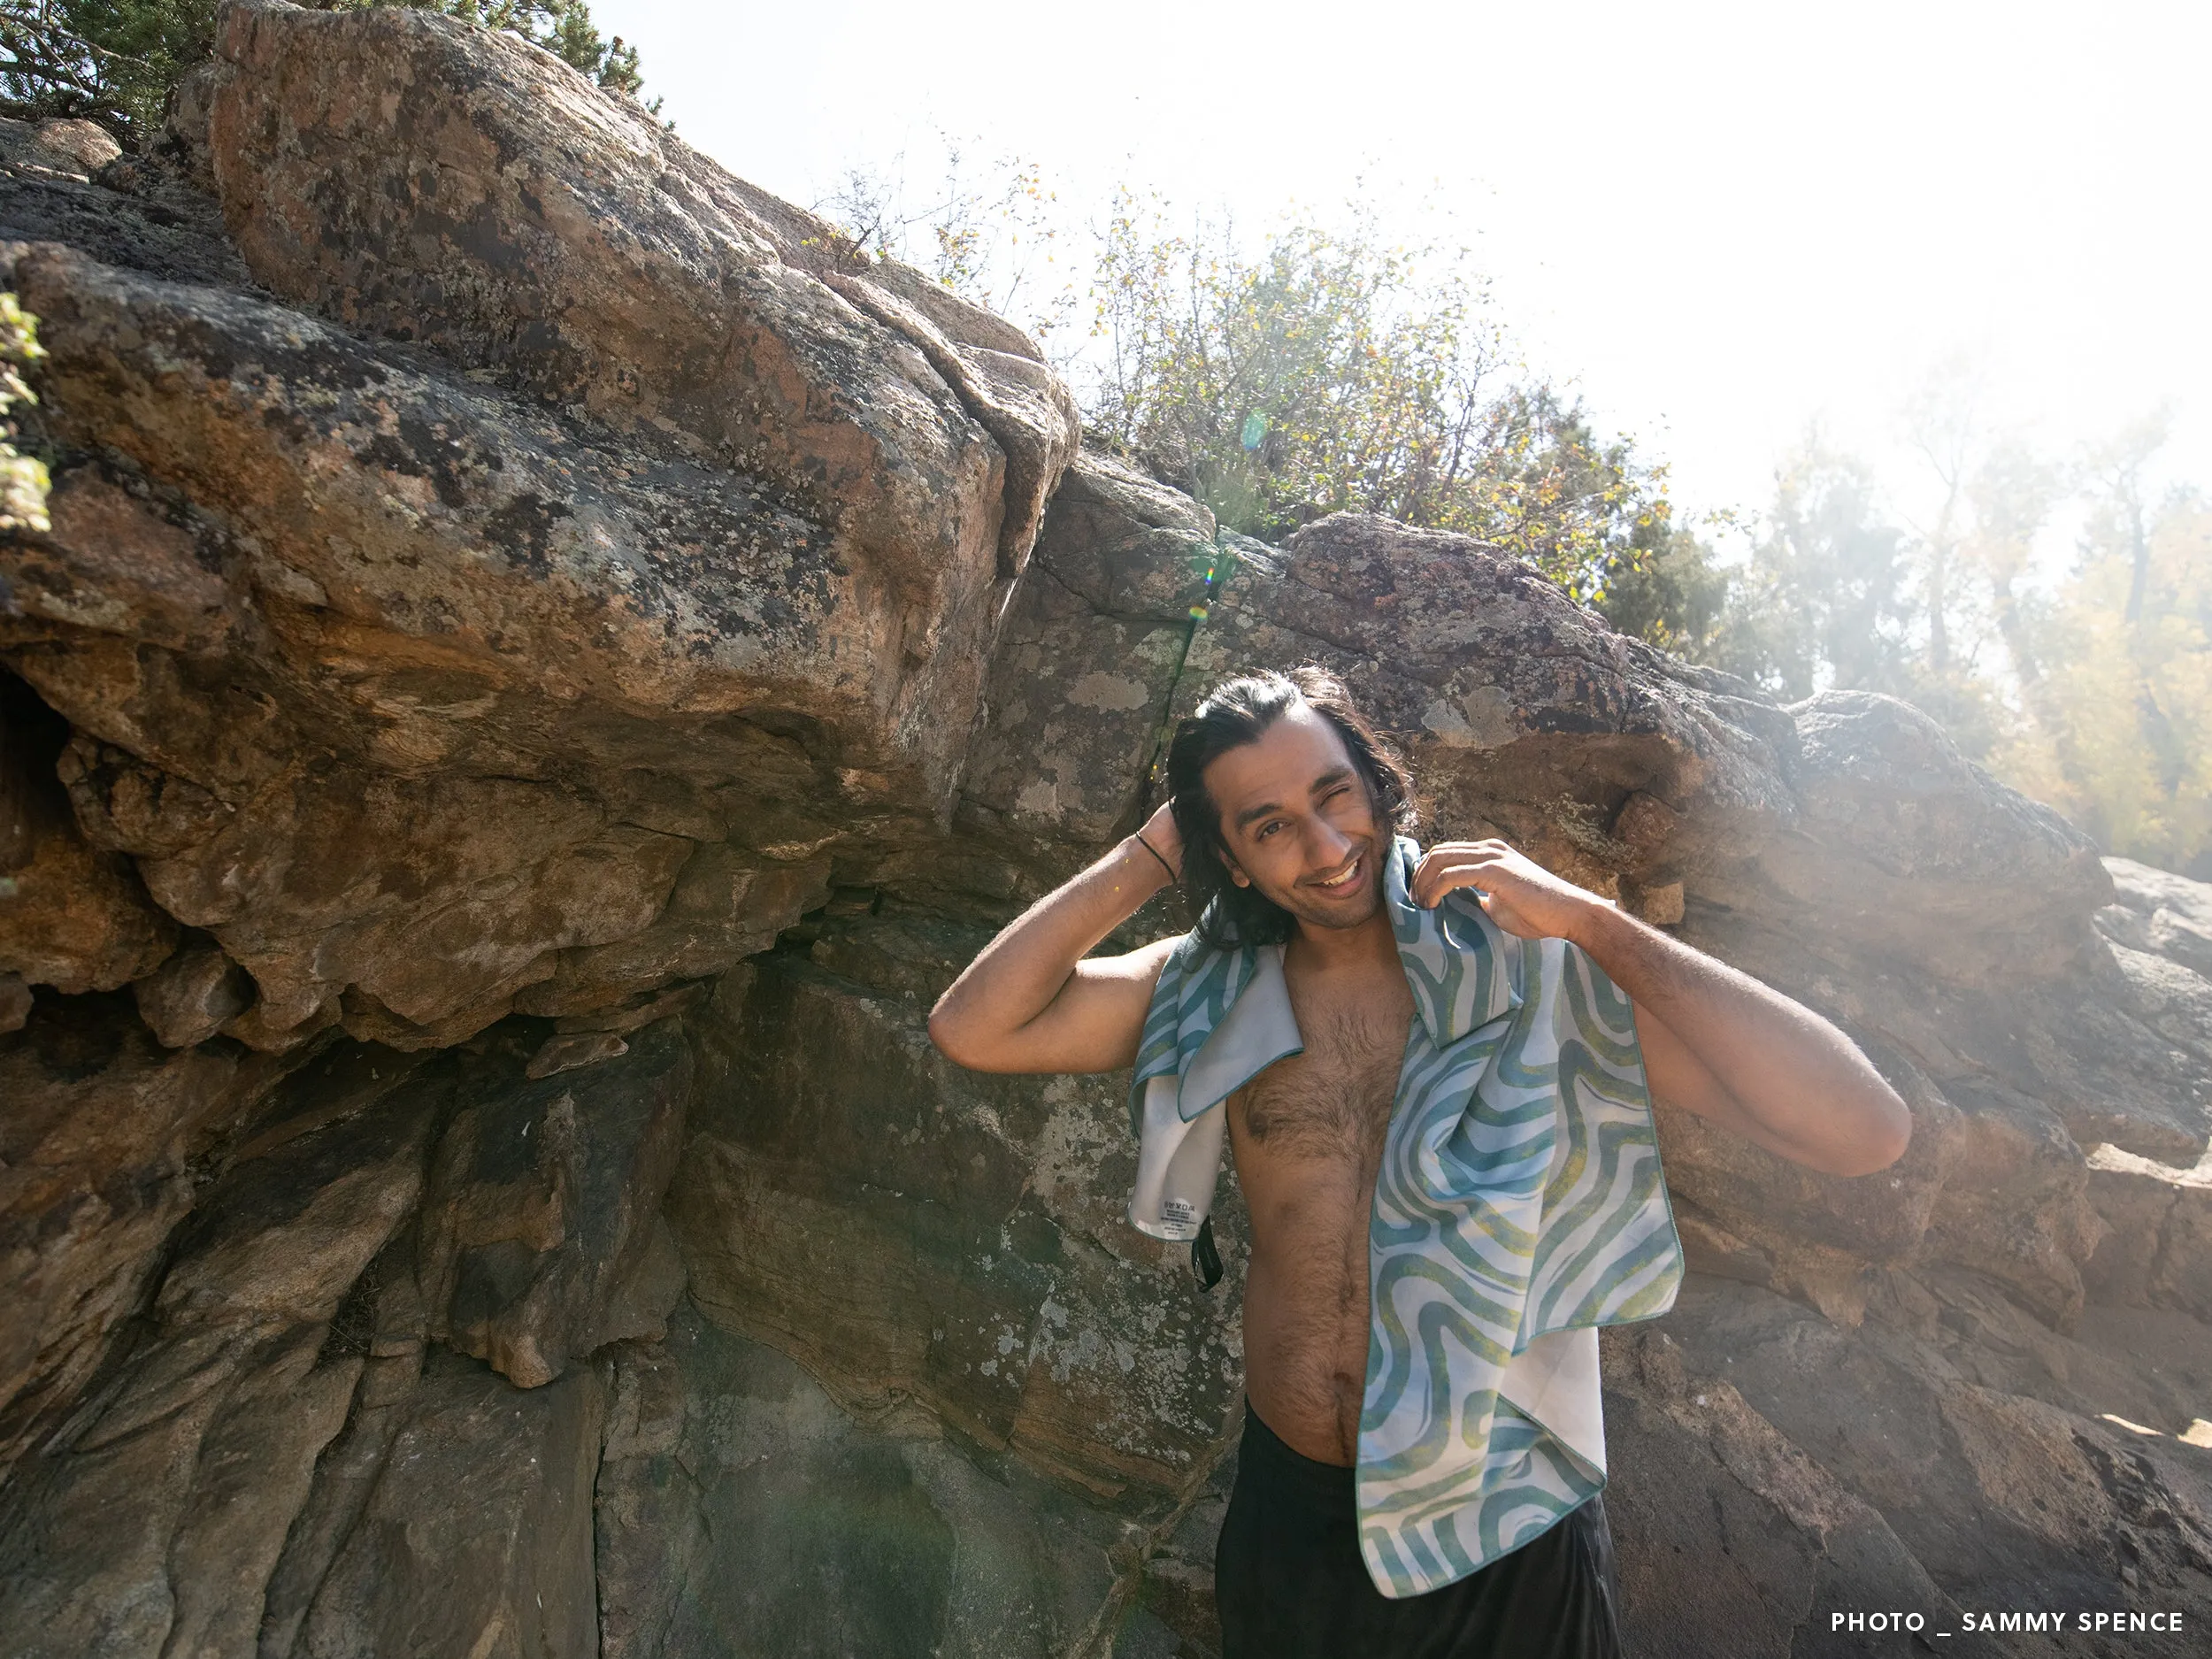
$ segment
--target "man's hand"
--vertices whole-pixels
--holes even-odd
[[[1491,839],[1471,842],[1440,842],[1426,850],[1415,870],[1409,894],[1415,904],[1432,910],[1450,890],[1475,888],[1480,906],[1503,930],[1522,938],[1572,937],[1590,907],[1608,904],[1596,895],[1547,871],[1502,840]]]

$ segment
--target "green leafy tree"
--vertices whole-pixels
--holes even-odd
[[[1617,582],[1604,608],[1615,625],[1694,660],[1733,672],[1774,695],[1797,699],[1824,687],[1895,691],[1913,679],[1911,632],[1917,611],[1905,552],[1907,534],[1881,515],[1874,477],[1863,464],[1832,450],[1816,432],[1807,436],[1777,472],[1775,496],[1765,512],[1749,520],[1726,519],[1748,542],[1746,557],[1724,566],[1709,546],[1686,529],[1666,526],[1647,556]]]
[[[1467,532],[1500,545],[1558,580],[1584,601],[1604,610],[1621,584],[1633,581],[1656,559],[1671,551],[1678,562],[1686,546],[1665,492],[1667,469],[1641,463],[1626,440],[1601,441],[1582,404],[1540,383],[1516,387],[1488,405],[1469,475],[1438,503],[1432,514],[1410,520]],[[1687,605],[1694,596],[1686,586],[1681,596]]]
[[[1824,683],[1844,688],[1895,692],[1911,681],[1915,649],[1910,633],[1920,611],[1907,552],[1907,534],[1881,512],[1875,475],[1863,462],[1826,449],[1816,437],[1808,440],[1783,467],[1743,584],[1741,603],[1764,611],[1770,621],[1759,638],[1756,677],[1786,695],[1802,697]]]
[[[917,204],[899,159],[888,170],[855,169],[817,207],[858,249],[910,264],[1031,330],[1079,388],[1088,435],[1206,503],[1229,528],[1275,539],[1327,512],[1360,510],[1479,536],[1508,549],[1596,603],[1669,538],[1664,468],[1644,465],[1626,441],[1602,439],[1581,403],[1514,369],[1487,288],[1464,249],[1392,243],[1363,211],[1340,227],[1292,222],[1249,253],[1228,222],[1171,231],[1164,203],[1126,187],[1118,189],[1080,259],[1035,165],[1005,158],[978,173],[964,171],[958,146],[947,142],[944,179]],[[1068,344],[1076,263],[1087,265],[1088,339]]]
[[[1593,602],[1662,541],[1668,517],[1663,469],[1643,466],[1624,441],[1601,442],[1583,406],[1542,381],[1508,379],[1505,335],[1465,250],[1390,244],[1364,214],[1342,229],[1301,223],[1279,231],[1248,258],[1225,224],[1186,235],[1161,231],[1157,206],[1122,190],[1101,235],[1091,283],[1096,358],[1087,365],[1087,419],[1092,434],[1208,503],[1233,529],[1276,537],[1329,511],[1365,511],[1494,541]]]
[[[1834,451],[1816,433],[1808,436],[1778,472],[1774,500],[1755,519],[1722,514],[1722,523],[1744,534],[1748,550],[1730,565],[1689,530],[1663,524],[1651,532],[1651,553],[1628,565],[1601,607],[1616,625],[1688,658],[1734,672],[1775,695],[1795,700],[1824,688],[1869,690],[1902,697],[1944,724],[1970,755],[1987,756],[2007,728],[2006,706],[1956,628],[1937,629],[1930,619],[1939,590],[1928,581],[1927,541],[1887,515],[1875,473],[1863,461]]]
[[[1714,550],[1691,528],[1655,516],[1632,531],[1638,556],[1617,570],[1598,607],[1613,626],[1690,660],[1717,664],[1732,655],[1745,654],[1731,640],[1742,611],[1736,601],[1736,575],[1717,562]]]
[[[2162,412],[2137,424],[2085,457],[2081,471],[2086,510],[2077,561],[2053,595],[2017,602],[2007,638],[2028,717],[1993,757],[1999,772],[2024,790],[2057,806],[2112,852],[2212,880],[2212,509],[2193,490],[2177,487],[2154,497],[2147,481],[2168,425]]]
[[[885,169],[852,168],[812,210],[833,222],[851,243],[869,255],[912,265],[980,306],[1018,321],[1041,343],[1053,344],[1079,303],[1070,272],[1070,240],[1038,164],[1007,155],[976,163],[959,139],[940,131],[941,165],[936,182],[918,205],[906,180],[908,160],[903,151]]]
[[[157,130],[169,90],[181,75],[211,51],[217,0],[0,0],[0,112],[20,119],[80,117],[97,120],[127,144]]]
[[[1352,508],[1425,522],[1472,467],[1485,423],[1481,386],[1494,354],[1479,313],[1482,295],[1457,268],[1424,283],[1411,252],[1382,245],[1366,223],[1343,234],[1296,226],[1272,236],[1256,260],[1240,258],[1230,227],[1197,237],[1157,234],[1125,195],[1102,242],[1094,278],[1094,336],[1105,348],[1089,399],[1094,433],[1211,504],[1235,529],[1275,535],[1325,512]]]

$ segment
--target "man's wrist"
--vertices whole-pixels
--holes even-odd
[[[1117,885],[1133,884],[1141,895],[1137,902],[1139,905],[1171,884],[1174,879],[1163,856],[1148,848],[1136,833],[1125,836],[1110,856]]]
[[[1599,961],[1601,967],[1609,948],[1617,943],[1623,926],[1633,929],[1633,921],[1616,904],[1591,894],[1575,906],[1570,923],[1561,935]]]
[[[1164,883],[1171,884],[1180,880],[1180,869],[1140,829],[1125,839],[1131,843],[1162,872]]]

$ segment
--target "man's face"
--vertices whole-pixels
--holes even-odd
[[[1393,842],[1378,819],[1368,788],[1333,726],[1302,703],[1274,721],[1256,741],[1225,752],[1208,764],[1203,779],[1218,811],[1233,880],[1255,889],[1306,924],[1334,929],[1356,926],[1373,917],[1381,903],[1381,864]]]

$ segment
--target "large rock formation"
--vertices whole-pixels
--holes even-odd
[[[1854,1032],[1915,1112],[1907,1159],[1859,1181],[1818,1177],[1671,1114],[1662,1152],[1694,1274],[1672,1315],[1606,1340],[1615,1525],[1632,1639],[1651,1655],[1905,1652],[1912,1638],[1833,1622],[1908,1611],[1962,1651],[2185,1653],[2212,1615],[2212,889],[2120,862],[1981,772],[1903,704],[1842,693],[1790,707],[1628,641],[1494,549],[1365,517],[1323,519],[1276,549],[1219,532],[1201,506],[1078,444],[1069,395],[1018,332],[736,180],[542,51],[437,16],[231,3],[159,154],[121,157],[82,124],[0,125],[0,259],[48,347],[32,438],[53,465],[52,529],[0,545],[0,1617],[11,1655],[1208,1655],[1212,1544],[1235,1464],[1242,1223],[1233,1182],[1217,1213],[1228,1276],[1213,1293],[1122,1217],[1133,1164],[1118,1078],[981,1078],[927,1043],[927,1006],[996,926],[1140,819],[1163,733],[1222,673],[1310,659],[1341,670],[1409,753],[1436,836],[1492,833],[1799,996]],[[1982,1640],[1968,1615],[2052,1609],[2181,1614],[2185,1631]],[[1126,943],[1186,925],[1165,899],[1122,930]]]

